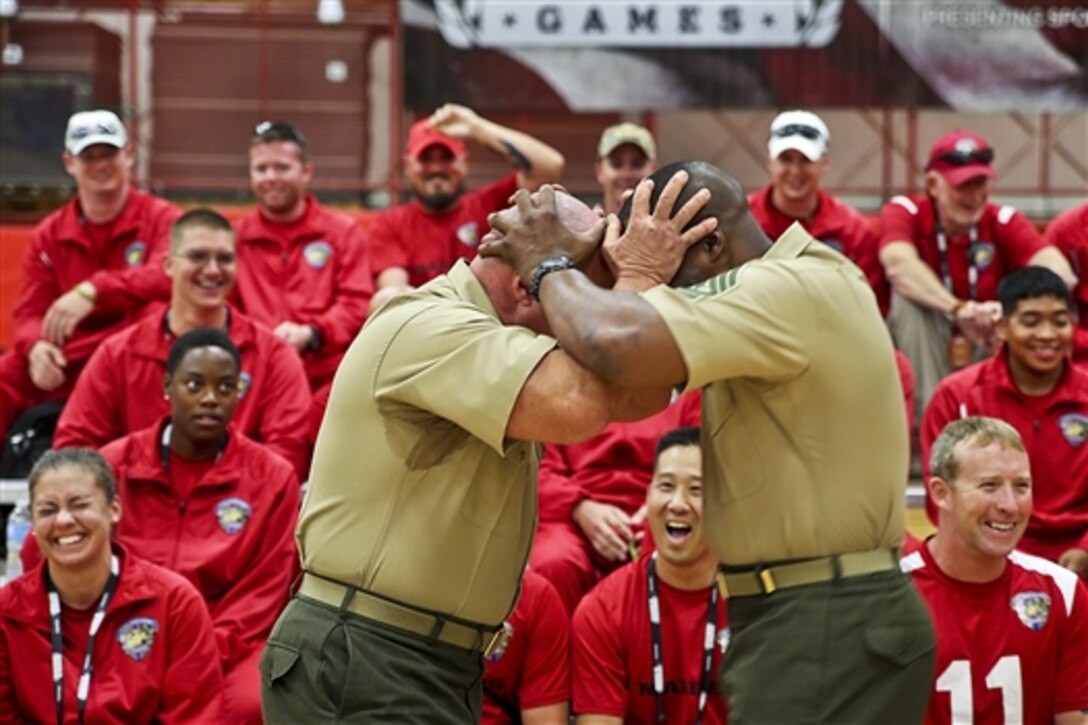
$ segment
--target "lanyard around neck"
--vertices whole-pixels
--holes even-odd
[[[111,556],[110,573],[91,623],[80,677],[77,688],[77,721],[82,724],[88,698],[93,668],[93,656],[95,639],[103,621],[110,600],[116,589],[119,576],[119,564],[117,555]],[[56,713],[58,725],[63,724],[63,642],[61,630],[62,622],[62,609],[59,593],[46,568],[46,584],[48,595],[51,624],[52,658],[52,668]]]
[[[661,632],[660,600],[657,587],[656,568],[657,552],[651,556],[647,569],[648,601],[653,663],[652,675],[657,704],[657,722],[664,724],[667,720],[664,703],[664,679],[663,646]],[[701,677],[697,714],[695,724],[701,723],[709,695],[714,643],[716,639],[718,590],[717,586],[711,586],[703,645],[703,669]]]
[[[971,224],[968,229],[970,242],[966,254],[968,265],[968,294],[967,299],[972,300],[977,299],[978,270],[974,257],[978,239],[977,224]],[[951,294],[955,295],[948,256],[948,241],[940,221],[936,222],[936,237],[940,260],[942,280],[945,287]]]

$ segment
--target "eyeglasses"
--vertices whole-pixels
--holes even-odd
[[[172,256],[184,259],[189,263],[198,267],[205,267],[213,258],[218,266],[223,267],[233,266],[236,261],[236,255],[231,252],[223,252],[213,255],[210,251],[198,249],[191,249],[181,253],[173,254]]]
[[[961,151],[951,151],[940,154],[930,161],[932,163],[939,160],[955,166],[963,166],[976,163],[989,164],[994,160],[994,152],[992,148],[983,148]]]
[[[252,141],[263,140],[273,141],[278,140],[285,140],[295,142],[300,148],[307,149],[307,143],[305,138],[299,130],[291,124],[285,122],[265,120],[254,127],[252,137]]]
[[[789,137],[798,135],[813,141],[817,141],[823,139],[823,133],[815,127],[803,124],[788,124],[772,132],[772,137],[779,138]]]

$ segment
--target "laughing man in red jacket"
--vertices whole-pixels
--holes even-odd
[[[174,227],[166,270],[172,281],[171,304],[107,340],[91,358],[60,419],[54,439],[54,447],[83,446],[100,447],[124,435],[153,425],[170,411],[161,391],[170,345],[181,335],[200,326],[223,329],[241,352],[241,386],[235,423],[239,431],[264,444],[290,462],[301,477],[305,476],[309,457],[308,439],[309,389],[299,356],[271,333],[224,302],[233,287],[237,266],[233,228],[223,217],[211,210],[199,209],[188,212]]]
[[[267,327],[301,354],[313,391],[330,382],[346,350],[365,320],[374,286],[362,230],[353,219],[325,208],[307,190],[314,172],[307,142],[297,127],[284,122],[265,122],[255,127],[249,149],[251,185],[257,200],[257,208],[236,221],[239,272],[234,297],[241,311]]]

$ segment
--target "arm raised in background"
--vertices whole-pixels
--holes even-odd
[[[450,103],[442,106],[433,113],[430,119],[430,126],[453,138],[471,139],[503,156],[514,168],[517,173],[519,188],[533,190],[543,184],[557,182],[561,176],[565,165],[565,159],[557,150],[545,143],[527,134],[501,125],[479,116],[474,110],[464,106]]]

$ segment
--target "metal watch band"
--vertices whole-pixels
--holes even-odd
[[[540,286],[544,277],[550,273],[574,268],[575,264],[569,256],[563,255],[548,258],[540,262],[533,271],[531,277],[528,291],[534,299],[539,300],[539,296]]]

